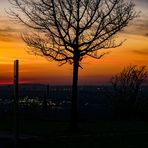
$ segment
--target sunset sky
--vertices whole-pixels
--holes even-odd
[[[58,63],[53,61],[51,62],[42,57],[32,55],[27,52],[28,50],[24,42],[21,40],[20,35],[23,29],[21,25],[14,22],[10,19],[5,11],[5,10],[9,10],[10,6],[7,0],[0,0],[0,84],[5,84],[13,82],[13,63],[17,58],[20,62],[20,81],[23,83],[48,83],[51,85],[66,84],[71,84],[72,76],[72,65],[64,65],[59,68]],[[89,57],[84,59],[82,63],[83,69],[80,69],[79,78],[79,84],[94,85],[107,84],[112,76],[118,73],[126,66],[130,64],[143,65],[148,66],[148,0],[132,0],[135,2],[137,11],[141,11],[140,16],[130,23],[128,27],[122,33],[118,34],[117,40],[119,41],[127,39],[125,43],[121,46],[117,48],[108,50],[111,52],[103,57],[103,58],[99,60],[95,60]],[[100,50],[100,54],[105,51],[104,50]]]

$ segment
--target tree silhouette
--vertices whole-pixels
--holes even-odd
[[[118,111],[116,112],[119,112],[119,110],[122,110],[123,114],[125,112],[127,112],[129,116],[130,112],[131,113],[133,117],[133,109],[136,105],[136,103],[141,91],[141,86],[147,77],[148,76],[148,72],[146,71],[146,67],[144,66],[131,65],[126,67],[125,67],[122,72],[118,74],[113,77],[112,76],[111,82],[114,92],[114,96],[115,96],[114,100],[115,109],[116,107]]]
[[[81,61],[85,56],[89,56],[98,59],[99,59],[106,53],[98,53],[99,50],[103,49],[114,48],[120,46],[123,42],[116,44],[115,41],[115,34],[121,30],[128,25],[129,21],[138,16],[134,9],[134,5],[132,1],[126,0],[30,0],[9,0],[14,7],[15,8],[10,10],[12,16],[18,21],[33,29],[34,32],[31,34],[23,34],[23,39],[30,48],[30,51],[36,55],[40,55],[45,57],[48,59],[58,61],[62,65],[68,63],[73,65],[73,73],[72,96],[71,118],[70,122],[73,129],[77,126],[77,112],[78,76],[78,70],[81,65]]]

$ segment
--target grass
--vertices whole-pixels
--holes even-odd
[[[81,122],[80,121],[79,126],[81,130],[78,132],[70,132],[68,129],[68,122],[64,121],[51,121],[47,119],[32,119],[26,118],[20,120],[20,133],[23,134],[37,136],[37,138],[20,140],[19,147],[20,148],[33,148],[31,147],[40,148],[76,148],[106,148],[110,147],[119,148],[147,148],[148,146],[148,126],[146,122],[140,121],[108,121],[86,122]],[[2,120],[1,119],[0,126],[0,131],[13,131],[12,121],[9,117],[8,119]],[[4,140],[3,139],[3,144],[7,143],[7,147],[12,147],[12,141]]]

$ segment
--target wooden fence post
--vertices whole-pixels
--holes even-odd
[[[14,63],[14,143],[16,148],[17,146],[18,141],[19,137],[19,127],[18,123],[19,117],[19,60],[15,60]]]

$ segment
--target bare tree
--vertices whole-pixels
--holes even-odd
[[[135,97],[139,94],[141,87],[141,86],[146,78],[148,74],[147,70],[146,72],[146,67],[144,66],[139,66],[139,67],[136,65],[131,65],[123,69],[123,71],[119,74],[115,76],[111,79],[111,81],[113,88],[117,95],[119,95],[125,97],[125,96],[128,97],[133,96],[131,97],[135,96]]]
[[[133,117],[133,111],[137,104],[135,104],[139,101],[138,99],[141,94],[141,86],[146,79],[148,75],[148,72],[146,71],[146,67],[144,66],[131,65],[124,68],[122,72],[116,75],[111,79],[111,83],[113,87],[114,93],[114,105],[116,112],[121,112],[126,115],[126,116],[131,114]],[[122,111],[119,111],[120,110]],[[127,111],[127,114],[126,113]]]
[[[81,65],[81,61],[85,56],[89,56],[98,59],[99,59],[106,53],[98,53],[99,50],[103,49],[114,48],[120,46],[123,42],[116,44],[115,41],[115,34],[120,31],[127,26],[129,22],[137,16],[137,14],[134,9],[134,5],[132,1],[128,0],[9,0],[14,7],[14,9],[11,9],[11,15],[18,21],[33,29],[35,33],[23,35],[23,39],[30,48],[30,50],[32,53],[46,57],[48,59],[58,61],[62,65],[68,63],[73,65],[73,74],[72,97],[71,120],[71,126],[76,128],[77,122],[77,110],[78,70]]]

